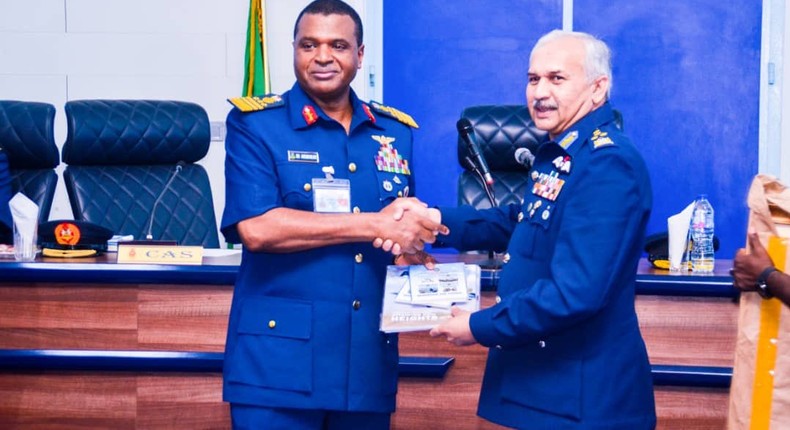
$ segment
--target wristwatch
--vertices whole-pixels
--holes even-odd
[[[775,267],[768,267],[760,274],[757,280],[757,291],[760,296],[765,299],[769,299],[773,298],[773,294],[768,291],[767,281],[770,275],[777,270]]]

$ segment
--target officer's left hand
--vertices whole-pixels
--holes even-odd
[[[426,269],[433,270],[435,267],[436,261],[433,256],[423,251],[419,251],[415,253],[403,253],[398,255],[394,260],[394,264],[399,265],[425,265]]]
[[[470,323],[470,312],[463,310],[457,307],[452,307],[451,312],[452,318],[430,330],[431,337],[446,336],[447,341],[459,346],[466,346],[478,343],[471,332]]]

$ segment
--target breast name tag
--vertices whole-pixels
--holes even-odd
[[[314,212],[323,213],[348,213],[351,211],[350,204],[350,181],[346,179],[336,179],[314,178],[312,184],[314,207]]]

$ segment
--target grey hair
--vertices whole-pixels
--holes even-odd
[[[607,76],[609,83],[607,94],[607,99],[611,96],[612,80],[611,51],[605,42],[588,33],[562,30],[554,30],[542,36],[537,42],[530,53],[530,62],[537,48],[549,42],[564,38],[575,38],[583,42],[586,53],[586,57],[584,65],[587,78],[590,83],[600,76]]]

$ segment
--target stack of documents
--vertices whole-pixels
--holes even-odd
[[[452,305],[470,311],[479,310],[480,296],[480,268],[476,265],[467,265],[463,263],[436,264],[435,270],[427,270],[424,265],[404,266],[388,266],[387,271],[380,329],[384,332],[399,332],[427,330],[450,318]]]

